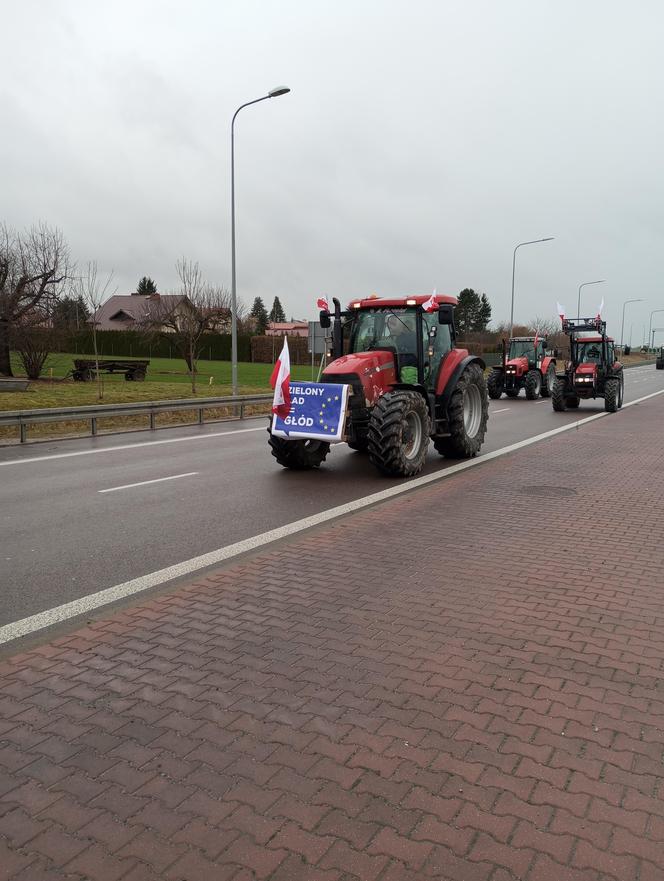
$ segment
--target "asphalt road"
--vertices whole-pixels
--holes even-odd
[[[177,563],[383,489],[396,481],[378,475],[363,454],[352,452],[344,445],[334,446],[323,469],[300,473],[283,470],[271,456],[267,444],[265,418],[236,423],[49,443],[0,449],[0,626]],[[603,410],[603,402],[582,402],[580,410],[554,414],[549,401],[527,402],[522,394],[518,399],[491,402],[489,427],[484,454]],[[651,366],[626,370],[626,402],[664,388],[664,373]],[[424,474],[456,464],[438,456],[431,447]],[[638,408],[631,408],[618,416],[638,423]]]

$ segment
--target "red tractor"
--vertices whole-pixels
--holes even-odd
[[[570,357],[563,374],[558,374],[552,395],[553,410],[560,412],[570,408],[578,408],[581,399],[590,399],[603,398],[606,412],[615,412],[622,407],[624,390],[623,365],[618,361],[615,353],[614,340],[606,336],[606,322],[597,317],[593,319],[564,319],[562,329],[570,338]]]
[[[418,473],[424,465],[430,438],[439,454],[453,458],[471,458],[479,452],[485,437],[488,418],[488,404],[483,361],[456,347],[453,314],[456,299],[448,296],[435,296],[434,311],[423,311],[423,303],[432,303],[431,297],[419,296],[385,299],[374,298],[352,301],[344,312],[334,298],[334,313],[322,310],[320,317],[322,327],[332,327],[332,357],[321,377],[322,383],[343,384],[351,386],[346,423],[346,440],[352,449],[367,452],[370,460],[382,473],[394,476],[410,476]],[[309,469],[319,466],[329,453],[330,443],[322,440],[293,440],[277,436],[270,431],[269,443],[279,464],[293,469]]]
[[[501,365],[494,368],[487,381],[489,398],[499,399],[503,391],[509,398],[516,398],[524,387],[527,400],[535,400],[538,396],[549,397],[552,391],[556,376],[556,359],[547,354],[547,339],[538,336],[534,337],[515,337],[510,339],[508,348],[503,342],[503,361]]]

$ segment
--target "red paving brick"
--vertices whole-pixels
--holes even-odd
[[[110,881],[165,879],[252,881],[659,881],[664,880],[664,533],[663,400],[659,398],[603,420],[255,554],[163,596],[151,597],[0,662],[0,881],[63,879]]]

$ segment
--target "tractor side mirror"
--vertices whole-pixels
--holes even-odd
[[[452,304],[446,303],[440,303],[438,310],[438,316],[439,324],[444,325],[454,325],[454,313]]]
[[[321,310],[320,315],[320,324],[321,328],[326,329],[331,326],[331,320],[330,313],[326,310]]]

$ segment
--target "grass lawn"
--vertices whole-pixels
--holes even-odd
[[[199,361],[196,396],[192,395],[190,378],[183,360],[155,358],[151,359],[146,380],[142,382],[127,382],[123,375],[102,374],[103,384],[103,401],[97,401],[97,382],[77,382],[64,378],[73,365],[74,357],[93,358],[85,355],[52,354],[46,363],[42,380],[32,382],[25,392],[0,393],[0,411],[32,410],[46,408],[149,401],[220,397],[231,394],[231,362]],[[269,379],[272,371],[272,364],[238,363],[238,378],[241,394],[253,394],[270,391]],[[90,433],[89,422],[68,422],[36,425],[29,427],[29,437],[45,439]],[[145,428],[148,423],[148,416],[129,416],[125,417],[109,417],[99,421],[98,432]],[[157,418],[157,426],[189,424],[197,419],[197,411],[161,413]],[[231,418],[234,414],[229,408],[208,408],[205,414],[206,419]],[[293,379],[308,380],[312,379],[310,366],[292,366]],[[0,442],[15,442],[18,437],[18,429],[1,427]],[[247,416],[269,412],[269,404],[244,409]],[[15,376],[20,377],[24,374],[17,359],[12,358],[12,365]]]

